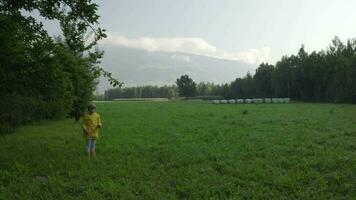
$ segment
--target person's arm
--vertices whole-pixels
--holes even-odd
[[[102,127],[102,124],[101,119],[99,114],[98,116],[98,123],[97,127],[100,128]]]
[[[83,128],[83,131],[85,135],[88,135],[89,134],[87,128]]]
[[[88,135],[88,131],[85,123],[86,119],[85,121],[85,116],[83,116],[82,119],[82,126],[84,134]]]

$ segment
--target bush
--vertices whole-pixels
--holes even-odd
[[[56,119],[63,118],[70,109],[71,104],[69,99],[64,98],[53,101],[45,101],[38,97],[28,97],[21,95],[16,94],[12,94],[5,97],[0,102],[0,108],[2,113],[0,116],[0,133],[10,132],[19,126],[36,121],[47,119]]]

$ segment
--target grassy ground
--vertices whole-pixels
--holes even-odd
[[[356,199],[356,105],[306,104],[217,105],[198,101],[196,102],[127,102],[97,103],[104,127],[101,132],[101,138],[97,144],[97,157],[89,160],[84,153],[84,141],[79,125],[70,120],[50,122],[24,127],[11,134],[0,136],[0,199],[177,199],[343,199]]]

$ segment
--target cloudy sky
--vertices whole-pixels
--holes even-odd
[[[158,84],[173,84],[176,77],[182,74],[191,74],[194,80],[218,82],[228,82],[249,72],[253,73],[260,63],[264,61],[274,64],[284,55],[296,54],[303,43],[309,52],[311,51],[325,49],[330,43],[334,36],[338,36],[344,42],[348,39],[356,37],[356,0],[202,0],[94,0],[99,6],[98,12],[101,17],[99,26],[107,30],[108,37],[100,42],[100,47],[106,51],[103,60],[103,66],[110,71],[127,85]],[[44,23],[51,35],[58,35],[58,23]],[[101,91],[110,86],[102,81],[99,87]]]
[[[134,0],[108,0],[102,1],[98,0],[101,26],[107,29],[109,37],[101,44],[122,46],[143,49],[149,51],[177,51],[234,60],[240,60],[247,63],[258,63],[263,60],[273,62],[280,59],[282,55],[295,53],[303,43],[309,51],[323,49],[328,45],[333,37],[337,35],[343,40],[356,37],[356,28],[355,24],[356,14],[353,10],[356,6],[356,0],[270,0],[266,1],[258,0]]]

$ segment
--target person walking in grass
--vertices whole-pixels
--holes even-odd
[[[86,145],[86,151],[88,156],[92,155],[93,156],[97,155],[96,154],[95,150],[96,142],[99,138],[99,130],[102,126],[100,115],[96,112],[96,106],[94,103],[90,103],[88,107],[88,113],[83,116],[83,125],[82,123],[84,136],[87,140]]]

